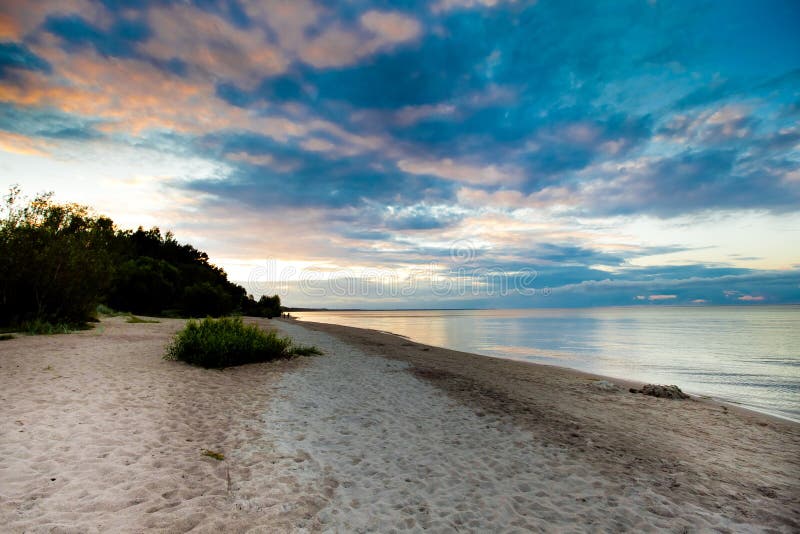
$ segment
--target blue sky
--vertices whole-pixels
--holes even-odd
[[[491,307],[800,303],[800,71],[799,3],[791,1],[727,2],[463,0],[317,3],[310,1],[0,1],[0,187],[20,184],[28,194],[52,189],[60,200],[87,203],[124,226],[159,225],[201,248],[254,293],[278,291],[289,305],[335,307]]]

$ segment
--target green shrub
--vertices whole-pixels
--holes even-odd
[[[0,341],[2,341],[14,339],[14,335],[12,334],[0,334]]]
[[[266,332],[253,325],[245,325],[240,317],[228,317],[217,319],[206,318],[200,321],[189,320],[184,329],[177,333],[164,358],[170,360],[178,360],[208,368],[219,368],[291,357],[297,354],[290,339],[279,337],[274,331]],[[304,352],[309,353],[309,347],[302,347]]]

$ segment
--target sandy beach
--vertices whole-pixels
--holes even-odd
[[[183,320],[162,320],[157,324],[131,324],[114,317],[85,332],[55,336],[23,337],[0,342],[0,524],[8,532],[226,532],[557,531],[794,532],[800,528],[800,425],[703,400],[673,401],[629,393],[620,380],[614,390],[601,378],[569,370],[484,357],[416,344],[400,336],[339,326],[290,321],[248,320],[286,332],[299,342],[317,345],[325,355],[213,372],[161,359],[166,345]],[[202,454],[208,450],[225,454],[221,461]]]
[[[296,492],[294,484],[273,469],[274,458],[261,419],[280,373],[304,365],[304,359],[214,371],[163,360],[164,347],[185,321],[160,319],[159,324],[128,324],[120,317],[104,320],[92,330],[67,335],[23,337],[1,342],[0,351],[0,523],[2,532],[207,532],[284,531],[293,529],[295,516],[303,516],[310,509],[305,496]],[[224,462],[203,455],[203,449],[225,454]]]

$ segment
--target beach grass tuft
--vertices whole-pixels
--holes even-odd
[[[0,334],[0,341],[14,339],[15,336],[12,334]]]
[[[183,330],[179,331],[166,351],[165,359],[182,361],[207,368],[222,368],[251,363],[270,361],[290,358],[297,355],[308,355],[321,353],[316,347],[300,346],[294,347],[290,338],[280,337],[273,331],[265,331],[254,325],[245,325],[241,317],[225,317],[218,319],[207,318],[200,321],[189,320]]]
[[[293,354],[299,356],[306,356],[321,355],[322,351],[315,346],[301,345],[293,345],[292,350]]]
[[[76,330],[85,330],[91,328],[84,324],[72,324],[61,322],[54,323],[37,319],[35,320],[26,322],[21,325],[20,332],[31,335],[44,335],[67,334]]]
[[[148,324],[161,323],[157,320],[146,319],[138,317],[134,315],[130,315],[126,321],[127,323],[140,324]]]
[[[202,449],[202,450],[201,454],[219,461],[223,461],[225,458],[224,454],[210,450],[206,449]]]

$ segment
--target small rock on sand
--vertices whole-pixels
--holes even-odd
[[[633,393],[641,393],[647,395],[661,398],[678,399],[688,399],[690,395],[684,394],[679,387],[675,385],[664,385],[646,384],[640,389],[631,388],[629,391]]]

